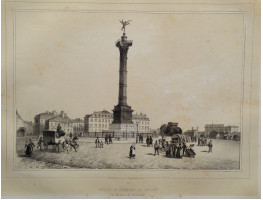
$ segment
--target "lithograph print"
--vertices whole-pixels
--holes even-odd
[[[7,83],[4,97],[12,110],[7,109],[6,119],[13,131],[9,129],[4,139],[7,148],[6,159],[10,159],[11,167],[5,167],[12,173],[43,173],[72,172],[87,172],[96,171],[97,175],[104,172],[143,173],[152,172],[159,177],[166,173],[171,173],[176,177],[182,173],[190,173],[189,178],[197,177],[202,178],[202,173],[210,173],[209,178],[216,177],[229,178],[250,176],[250,149],[253,145],[251,137],[258,137],[257,129],[252,129],[259,118],[252,118],[259,111],[258,93],[258,83],[251,65],[253,58],[253,25],[255,18],[255,5],[242,2],[236,5],[219,5],[169,4],[154,4],[150,8],[147,4],[95,3],[79,3],[55,2],[46,4],[29,2],[5,2],[5,13],[8,17],[5,23],[6,47],[13,47],[6,50],[5,64],[10,64],[3,76]],[[8,99],[5,94],[12,94],[12,100]],[[101,188],[100,193],[107,192],[107,188]],[[141,196],[138,192],[133,196]]]

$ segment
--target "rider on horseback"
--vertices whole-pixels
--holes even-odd
[[[60,124],[58,124],[57,129],[57,133],[60,133],[61,128]]]
[[[65,132],[63,131],[60,125],[61,124],[58,124],[57,129],[57,138],[60,138],[61,136],[65,136]]]

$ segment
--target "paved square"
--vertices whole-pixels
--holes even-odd
[[[16,168],[76,168],[99,169],[185,169],[192,170],[190,169],[199,170],[239,170],[239,149],[240,143],[236,141],[222,140],[213,140],[213,153],[207,153],[208,146],[196,146],[196,143],[193,149],[196,153],[195,158],[184,157],[181,159],[165,157],[165,152],[160,152],[159,155],[154,156],[154,151],[153,147],[149,147],[145,144],[136,144],[134,139],[131,139],[119,141],[113,141],[113,144],[107,145],[104,144],[104,148],[95,148],[95,139],[91,138],[81,138],[78,142],[80,146],[77,152],[74,151],[57,153],[52,151],[52,146],[49,146],[49,151],[42,151],[35,149],[32,158],[27,158],[23,157],[24,153],[24,141],[21,140],[17,141],[18,157]],[[136,159],[129,159],[129,149],[132,144],[135,144],[136,151]]]

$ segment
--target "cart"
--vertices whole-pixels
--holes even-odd
[[[44,131],[43,132],[43,145],[45,150],[48,150],[48,147],[51,145],[55,150],[57,149],[59,153],[60,151],[60,146],[62,146],[61,150],[62,149],[63,149],[65,143],[65,139],[64,136],[58,138],[57,132],[52,130],[46,130]]]

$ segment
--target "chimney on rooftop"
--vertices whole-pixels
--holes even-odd
[[[60,114],[60,116],[64,118],[65,113],[63,112],[65,111],[61,111]]]

